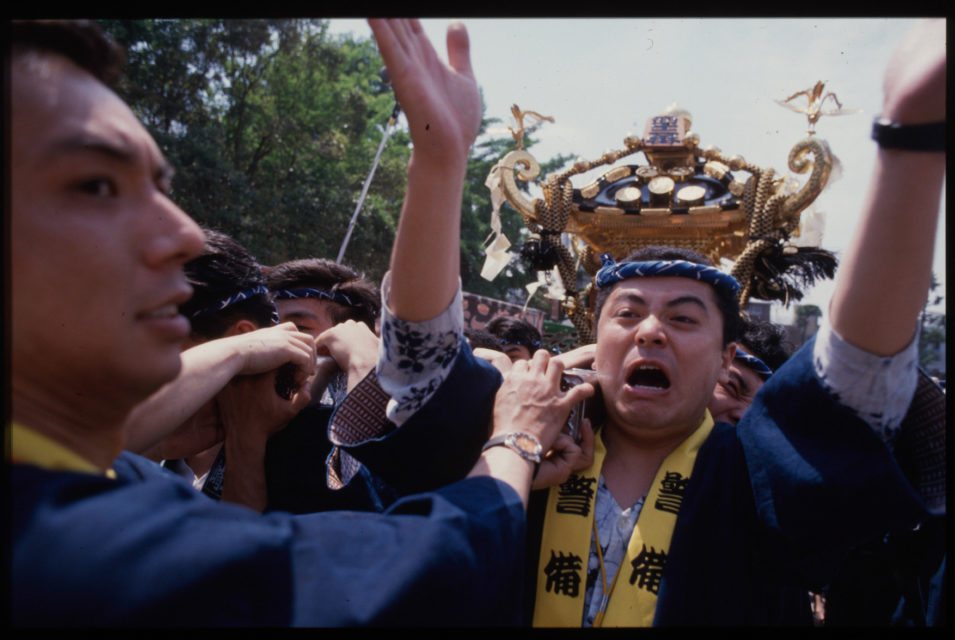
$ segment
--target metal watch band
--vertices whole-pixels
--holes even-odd
[[[945,121],[933,123],[910,125],[904,125],[892,122],[885,118],[877,118],[873,124],[871,136],[881,148],[917,151],[946,152],[946,125]]]
[[[512,432],[490,439],[482,448],[482,452],[494,446],[505,446],[519,454],[520,456],[537,464],[541,461],[542,446],[537,438],[533,435],[521,432]],[[521,446],[521,440],[530,441],[532,447]]]

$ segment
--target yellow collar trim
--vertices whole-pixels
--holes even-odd
[[[117,477],[112,469],[103,470],[62,445],[34,430],[14,422],[8,425],[9,437],[9,443],[8,460],[14,464],[28,464],[54,471],[69,471],[102,474],[112,478]]]
[[[700,426],[666,457],[658,469],[630,539],[625,559],[617,573],[627,572],[627,577],[620,580],[613,577],[610,593],[603,594],[602,607],[594,626],[631,627],[652,626],[658,588],[683,494],[693,469],[697,453],[715,425],[708,409]],[[550,488],[540,550],[533,623],[534,627],[579,627],[582,623],[587,569],[594,526],[594,512],[598,481],[606,452],[601,432],[595,439],[594,463],[589,469],[570,476],[564,484]],[[595,597],[601,597],[602,585],[598,585]]]

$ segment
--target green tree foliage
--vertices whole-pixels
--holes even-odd
[[[935,274],[932,272],[929,293],[920,318],[920,329],[918,349],[919,353],[919,362],[922,367],[928,369],[941,360],[940,350],[946,341],[946,317],[944,313],[934,313],[928,310],[929,306],[939,306],[945,297],[938,294],[937,290],[940,285]]]
[[[326,21],[305,19],[108,19],[99,22],[127,50],[127,73],[117,90],[143,121],[177,171],[171,193],[176,202],[202,225],[225,232],[243,243],[265,266],[300,257],[336,258],[396,102],[393,93],[381,76],[382,63],[373,39],[329,35]],[[490,232],[490,194],[484,183],[491,168],[514,144],[512,137],[494,138],[484,134],[494,119],[486,120],[470,157],[462,207],[462,280],[465,291],[522,303],[526,297],[525,284],[536,279],[515,257],[511,267],[491,283],[480,277],[485,241]],[[361,270],[372,280],[380,280],[386,270],[405,189],[410,139],[404,127],[397,126],[386,144],[342,261]],[[519,252],[523,219],[505,203],[502,213],[505,233]],[[566,163],[568,156],[541,163],[543,174]]]
[[[795,309],[797,326],[803,327],[807,326],[809,317],[822,317],[822,310],[817,305],[811,304],[806,304],[804,305],[797,305]]]
[[[800,330],[800,344],[805,343],[811,335],[809,328],[809,319],[814,317],[817,324],[819,319],[822,315],[822,311],[817,305],[809,304],[799,305],[795,306],[796,325]]]
[[[142,119],[177,170],[172,197],[200,223],[235,236],[266,265],[305,256],[335,257],[394,105],[394,96],[379,75],[382,65],[373,41],[330,36],[324,21],[292,19],[248,20],[179,19],[175,20],[103,20],[104,27],[128,50],[127,76],[118,90]],[[375,175],[374,189],[364,203],[361,221],[353,233],[345,260],[378,279],[387,267],[388,251],[405,187],[405,167],[410,153],[408,136],[398,130],[387,145]]]

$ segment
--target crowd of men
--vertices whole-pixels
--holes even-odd
[[[595,278],[594,343],[560,355],[548,352],[535,328],[509,317],[493,321],[483,333],[464,328],[459,266],[460,207],[468,153],[480,127],[481,103],[463,24],[449,27],[445,64],[415,20],[369,20],[409,126],[413,150],[389,271],[378,286],[350,267],[314,255],[266,267],[230,236],[199,226],[169,198],[170,168],[157,144],[110,86],[121,71],[122,52],[90,21],[14,22],[10,47],[10,413],[8,420],[11,533],[10,611],[14,626],[499,626],[588,627],[794,625],[941,625],[945,623],[944,493],[919,482],[919,459],[899,453],[927,432],[915,400],[926,379],[917,366],[917,320],[928,286],[945,166],[945,22],[927,20],[906,36],[885,72],[885,107],[872,133],[880,150],[853,244],[842,260],[831,305],[815,338],[792,354],[775,327],[749,319],[738,307],[739,283],[693,250],[648,246],[616,261],[607,255]],[[567,369],[583,374],[577,384],[564,384]]]

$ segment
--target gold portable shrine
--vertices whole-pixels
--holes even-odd
[[[823,277],[832,278],[836,264],[833,254],[817,247],[797,247],[791,239],[799,234],[801,214],[826,187],[835,161],[826,142],[814,136],[815,121],[810,119],[809,135],[793,147],[787,160],[790,171],[809,176],[800,188],[770,168],[759,168],[737,155],[725,156],[717,147],[701,148],[699,135],[691,131],[690,113],[672,107],[663,114],[649,118],[642,136],[626,136],[623,149],[609,151],[594,161],[579,159],[570,168],[538,182],[544,197],[531,199],[519,189],[517,181],[534,182],[541,171],[537,160],[523,148],[524,114],[551,121],[533,112],[523,112],[515,105],[512,110],[519,123],[517,131],[511,129],[518,147],[504,156],[492,172],[499,176],[499,194],[522,215],[530,235],[520,254],[539,272],[557,269],[564,292],[560,305],[577,330],[581,345],[592,342],[592,278],[600,267],[599,255],[607,253],[618,261],[637,248],[653,245],[684,247],[698,251],[718,265],[724,259],[734,261],[730,273],[741,283],[740,305],[744,310],[750,298],[788,302],[802,298],[801,288]],[[613,166],[589,185],[574,187],[571,177],[642,153],[647,162]],[[578,264],[591,278],[591,284],[578,292],[577,281]],[[561,233],[569,237],[569,247],[561,241]]]

